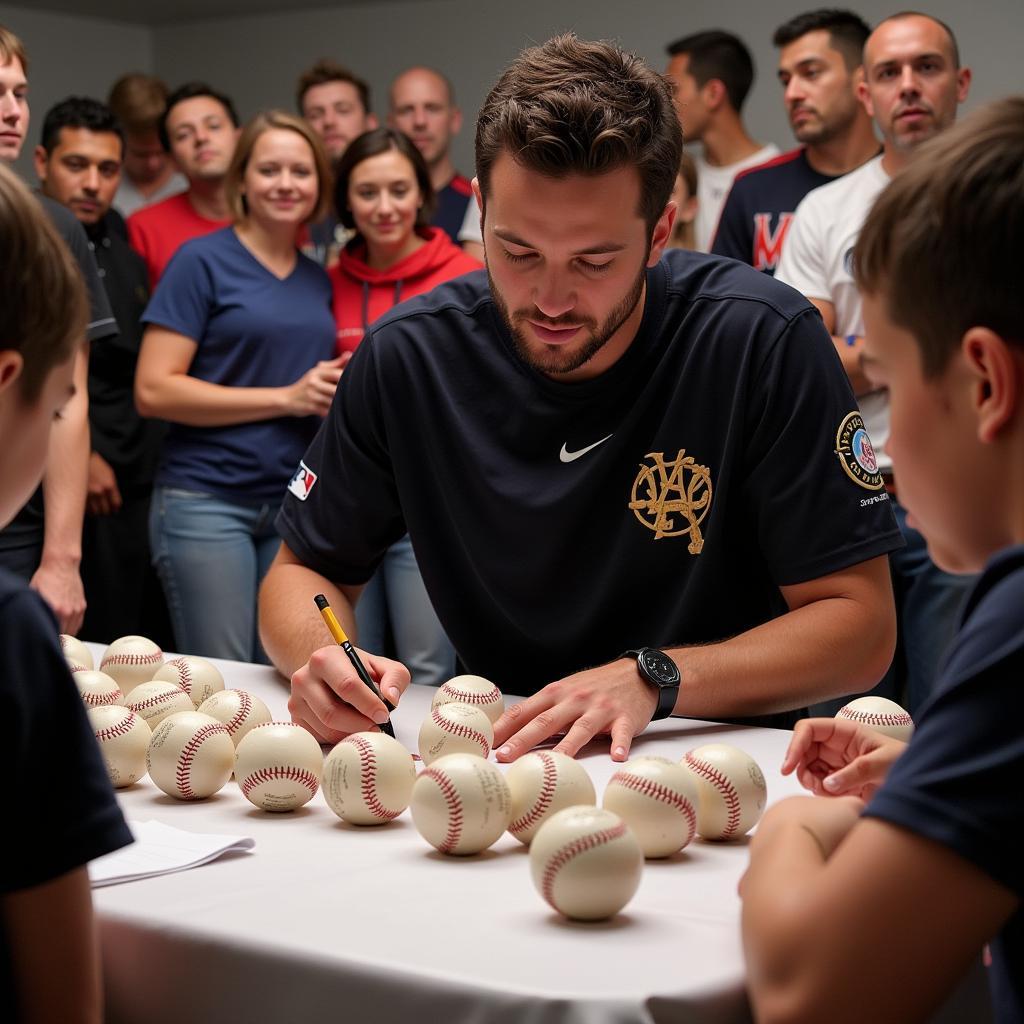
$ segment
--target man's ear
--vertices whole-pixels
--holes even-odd
[[[14,386],[21,376],[24,363],[22,354],[18,351],[13,349],[2,349],[0,353],[0,398]]]
[[[33,152],[33,160],[35,172],[40,183],[45,184],[48,174],[48,168],[49,156],[45,148],[41,145],[37,145]]]
[[[970,377],[971,395],[971,408],[976,418],[978,439],[983,443],[993,443],[1018,414],[1021,406],[1021,390],[1024,385],[1024,361],[1015,347],[1011,346],[996,332],[984,327],[972,327],[965,334],[961,343],[961,354]]]
[[[720,79],[711,78],[700,89],[703,104],[710,111],[716,111],[728,102],[728,94],[724,84]]]
[[[658,263],[667,245],[677,214],[676,203],[670,199],[655,225],[652,235],[651,249],[647,262],[647,267],[652,267]]]

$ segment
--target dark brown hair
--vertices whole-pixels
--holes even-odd
[[[680,163],[682,134],[674,107],[671,84],[632,53],[625,52],[613,43],[581,41],[573,34],[565,34],[522,52],[503,74],[486,99],[477,120],[475,147],[477,177],[486,203],[492,167],[504,150],[521,166],[556,179],[572,174],[601,175],[625,166],[636,166],[641,182],[640,214],[652,230],[668,201]]]
[[[157,132],[167,106],[168,88],[159,78],[140,72],[132,72],[121,76],[111,88],[107,103],[126,132],[135,135],[140,135]]]
[[[921,146],[910,165],[895,178],[877,200],[862,229],[854,254],[854,276],[861,291],[882,297],[892,321],[912,334],[920,349],[925,377],[941,375],[967,330],[977,325],[988,328],[1014,344],[1024,344],[1024,304],[1020,283],[1019,244],[1024,235],[1024,97],[1018,96],[991,103]]]
[[[684,54],[689,57],[688,71],[701,89],[709,80],[716,79],[722,82],[731,105],[736,112],[740,112],[754,80],[755,71],[753,59],[749,50],[739,37],[731,33],[718,29],[698,32],[677,40],[666,48],[670,57]]]
[[[322,58],[300,76],[296,89],[297,109],[305,117],[303,104],[305,95],[310,88],[336,81],[349,84],[355,88],[363,107],[364,113],[370,113],[370,90],[367,83],[348,69],[328,58]]]

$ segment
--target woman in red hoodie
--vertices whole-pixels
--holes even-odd
[[[428,168],[418,149],[407,136],[385,127],[362,134],[348,146],[337,168],[335,196],[340,223],[356,233],[329,272],[333,289],[333,304],[337,327],[337,355],[355,350],[369,325],[402,301],[424,293],[446,281],[482,267],[480,263],[457,247],[441,229],[428,226],[434,199]],[[407,535],[389,549],[380,567],[363,590],[356,609],[360,648],[383,654],[388,636],[392,638],[395,656],[409,668],[414,682],[437,686],[455,674],[455,655],[429,600]]]

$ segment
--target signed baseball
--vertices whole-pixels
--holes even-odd
[[[548,904],[558,912],[572,919],[590,921],[610,918],[620,911],[634,895],[639,885],[643,864],[643,854],[639,843],[627,824],[612,811],[592,806],[577,806],[563,809],[544,822],[533,839],[529,852],[531,872],[535,887]]]
[[[81,666],[87,669],[91,669],[95,667],[92,654],[88,647],[80,640],[73,636],[61,634],[59,638],[62,650],[66,659],[70,662]]]
[[[164,719],[154,732],[147,756],[148,769],[153,782],[166,794],[180,800],[200,800],[217,793],[229,779],[234,766],[234,746],[224,725],[212,718],[193,710],[173,714]]]
[[[449,703],[459,703],[478,707],[486,713],[492,724],[500,717],[504,710],[504,701],[501,692],[495,684],[481,676],[473,675],[459,675],[449,680],[439,687],[432,700],[432,707],[436,708]]]
[[[288,812],[300,808],[316,795],[319,788],[323,766],[323,756],[318,742],[306,729],[293,723],[271,722],[252,729],[238,744],[235,765],[235,775],[243,795],[258,808],[272,812]]]
[[[215,692],[201,703],[198,710],[222,722],[228,730],[236,747],[248,732],[256,726],[270,723],[273,717],[266,704],[258,697],[240,689],[228,689]]]
[[[323,790],[327,804],[338,817],[354,825],[380,825],[393,820],[408,807],[417,773],[411,753],[395,739],[379,732],[362,732],[350,735],[336,745],[325,759],[323,771]]]
[[[84,703],[88,707],[94,707],[114,705],[124,705],[125,701],[122,693],[115,680],[105,673],[95,670],[71,666],[72,676]]]
[[[410,807],[414,824],[422,837],[442,853],[461,856],[479,853],[492,845],[508,827],[511,810],[511,796],[503,774],[495,765],[474,754],[456,753],[440,758],[421,772],[413,787]]]
[[[533,751],[522,756],[511,765],[505,776],[511,794],[512,804],[509,832],[527,846],[543,822],[558,810],[575,805],[591,805],[596,803],[596,793],[592,782],[581,764],[563,753],[552,751]]]
[[[111,643],[104,652],[99,668],[117,682],[126,698],[134,687],[153,678],[156,671],[163,662],[163,653],[157,644],[147,638],[136,635],[129,635],[120,638]]]
[[[423,764],[430,765],[440,757],[456,753],[466,753],[488,758],[493,740],[493,730],[490,719],[484,711],[472,706],[453,703],[433,708],[422,724],[418,739],[418,748]]]
[[[864,696],[851,701],[838,711],[836,717],[845,718],[864,725],[883,735],[906,742],[910,740],[914,728],[914,724],[909,713],[896,703],[886,698],[875,696]]]
[[[87,713],[102,754],[109,778],[114,788],[126,788],[145,775],[147,768],[147,749],[153,733],[144,720],[125,707],[112,705],[90,708]]]
[[[645,856],[651,858],[667,857],[689,844],[696,832],[698,797],[696,784],[689,770],[680,763],[661,757],[648,756],[634,759],[623,765],[611,778],[604,792],[603,806],[620,816],[632,829]]]
[[[145,720],[151,729],[155,729],[168,716],[175,713],[195,710],[187,695],[173,683],[161,681],[151,681],[136,686],[124,701],[125,705]]]
[[[187,655],[167,661],[151,677],[152,679],[173,682],[187,693],[196,709],[213,694],[224,689],[224,680],[219,670],[212,663],[200,657]]]
[[[682,761],[696,780],[698,797],[697,830],[701,837],[711,840],[731,840],[745,835],[760,819],[766,804],[767,790],[763,772],[751,756],[736,747],[722,743],[705,744],[688,752]]]

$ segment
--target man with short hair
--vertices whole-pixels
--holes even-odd
[[[453,240],[457,240],[472,193],[471,182],[456,171],[450,155],[452,139],[462,128],[462,114],[455,103],[453,86],[445,76],[432,68],[417,66],[408,69],[398,76],[391,85],[389,124],[410,137],[422,154],[430,172],[436,203],[431,224],[444,230]]]
[[[13,520],[0,533],[0,564],[26,579],[49,602],[64,633],[75,634],[80,628],[86,604],[80,572],[83,517],[86,499],[89,446],[87,384],[89,351],[84,343],[75,360],[75,394],[64,409],[61,420],[51,432],[43,484]],[[0,160],[12,164],[19,156],[29,125],[27,54],[19,37],[0,24]],[[67,209],[42,195],[38,199],[82,270],[90,301],[90,313],[84,341],[101,341],[118,332],[82,227]]]
[[[871,387],[861,368],[864,329],[861,296],[854,279],[851,256],[862,225],[877,196],[895,175],[910,163],[918,146],[954,123],[959,104],[966,100],[971,80],[971,70],[960,66],[957,44],[950,28],[931,16],[907,12],[887,18],[875,28],[864,47],[864,80],[859,87],[860,98],[883,136],[883,153],[844,177],[809,193],[797,208],[775,277],[803,293],[819,310],[856,393],[873,446],[873,458],[886,481],[907,545],[891,558],[900,627],[898,656],[881,690],[905,702],[912,714],[929,695],[937,666],[953,629],[953,621],[970,581],[940,571],[929,558],[923,536],[909,524],[897,499],[899,483],[892,476],[892,462],[883,447],[888,436],[889,406],[886,391]],[[822,714],[835,711],[831,704],[820,707]]]
[[[703,153],[696,159],[698,174],[698,208],[695,223],[696,249],[705,252],[709,250],[719,215],[736,175],[747,168],[763,163],[778,154],[777,146],[757,143],[749,136],[742,121],[741,110],[754,79],[754,65],[749,50],[737,36],[719,29],[695,33],[677,40],[667,48],[670,59],[666,73],[676,86],[675,101],[685,141],[701,141]]]
[[[112,87],[107,102],[124,133],[124,153],[119,185],[113,205],[124,218],[141,208],[185,191],[189,182],[178,169],[160,141],[159,125],[166,109],[168,89],[160,79],[144,73],[129,73],[120,77]]]
[[[87,510],[83,528],[81,573],[88,602],[82,629],[88,638],[106,643],[127,634],[144,634],[163,644],[169,641],[161,590],[151,565],[148,532],[149,502],[164,429],[161,423],[139,417],[134,404],[133,385],[142,331],[141,320],[148,298],[146,266],[118,231],[111,229],[109,213],[118,188],[125,144],[119,124],[108,107],[91,98],[71,97],[54,106],[45,116],[41,142],[35,152],[35,168],[43,193],[70,210],[85,230],[102,276],[103,286],[121,329],[116,337],[92,352],[89,367],[89,418],[92,450],[89,459]]]
[[[292,717],[327,742],[387,719],[387,708],[359,681],[340,648],[324,649],[323,626],[309,595],[323,591],[349,629],[355,602],[389,544],[408,531],[431,599],[466,668],[526,698],[495,723],[496,757],[505,762],[561,732],[557,750],[573,755],[596,734],[611,734],[612,757],[621,761],[652,717],[747,718],[778,713],[777,725],[816,697],[860,690],[882,676],[891,658],[894,625],[886,554],[900,539],[886,501],[862,501],[863,486],[882,487],[834,437],[855,435],[860,417],[816,312],[801,296],[737,262],[676,250],[664,253],[676,210],[670,199],[683,148],[669,84],[630,53],[567,35],[521,53],[491,91],[477,121],[475,195],[483,216],[489,271],[459,277],[377,321],[347,367],[328,417],[303,460],[276,521],[284,543],[262,586],[261,633],[267,652],[292,683]],[[410,680],[405,667],[368,652],[364,658],[386,697],[396,703]]]
[[[711,252],[737,259],[769,274],[774,274],[796,206],[809,191],[830,182],[868,161],[879,149],[870,117],[856,94],[861,75],[862,51],[870,31],[865,21],[851,11],[821,8],[792,18],[777,29],[773,41],[780,50],[777,76],[784,90],[784,100],[794,135],[801,146],[763,165],[738,174],[722,211]]]
[[[159,139],[188,180],[188,190],[138,211],[127,220],[129,237],[132,247],[145,259],[151,289],[155,288],[168,262],[185,241],[211,233],[230,224],[231,219],[224,191],[224,180],[233,155],[239,132],[239,119],[230,98],[201,82],[192,82],[178,88],[168,98],[167,107],[159,126]]]

